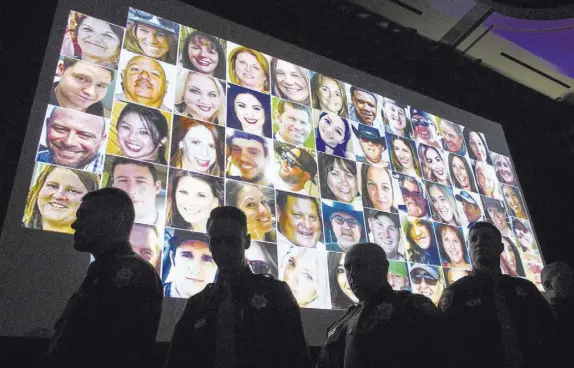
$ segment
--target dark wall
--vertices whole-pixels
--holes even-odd
[[[556,102],[506,78],[444,46],[425,39],[411,32],[393,32],[375,25],[378,20],[372,16],[360,20],[353,6],[341,6],[344,1],[312,0],[269,1],[263,0],[186,0],[189,4],[293,44],[498,123],[503,127],[546,261],[561,259],[574,263],[574,252],[569,234],[572,226],[572,206],[574,197],[571,183],[574,170],[574,120],[574,107]],[[19,0],[2,6],[2,28],[3,114],[0,145],[0,225],[3,220],[26,126],[56,4],[54,0],[43,1],[38,9],[39,3],[31,0]]]

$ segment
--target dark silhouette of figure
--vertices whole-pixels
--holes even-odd
[[[559,367],[574,367],[574,271],[568,264],[559,261],[547,265],[543,270],[541,276],[543,285],[546,291],[555,293],[550,299],[550,305],[556,317],[558,326],[557,333],[557,362]]]
[[[473,270],[470,275],[453,283],[444,291],[439,303],[439,307],[448,319],[452,344],[450,353],[454,362],[462,362],[466,368],[491,367],[552,367],[555,336],[555,323],[549,305],[533,283],[527,280],[502,274],[500,267],[500,256],[504,248],[500,231],[492,224],[485,222],[477,222],[469,229],[469,247]]]
[[[91,253],[95,259],[88,268],[87,274],[79,289],[70,299],[62,315],[56,323],[43,364],[47,367],[58,367],[107,368],[146,367],[151,358],[146,354],[153,352],[160,317],[163,297],[161,281],[154,267],[131,250],[129,238],[135,215],[131,199],[124,191],[114,188],[105,188],[85,194],[77,211],[76,220],[72,225],[74,231],[74,248],[79,251]]]
[[[423,367],[432,362],[444,361],[446,345],[443,320],[436,306],[425,296],[413,294],[407,291],[393,291],[387,280],[389,264],[383,249],[375,243],[359,243],[352,246],[346,254],[344,265],[350,287],[360,301],[358,305],[350,307],[343,317],[328,328],[327,337],[318,359],[317,368]]]
[[[246,215],[235,207],[226,206],[213,209],[207,224],[209,240],[209,248],[218,267],[217,281],[207,285],[204,290],[188,299],[184,311],[176,325],[168,355],[167,368],[186,367],[203,368],[221,367],[248,368],[266,367],[305,368],[311,365],[297,303],[286,283],[275,279],[269,275],[252,274],[245,256],[245,250],[249,248],[251,239],[247,231]]]

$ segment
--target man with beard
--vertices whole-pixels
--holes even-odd
[[[278,219],[278,226],[279,232],[277,242],[291,246],[295,245],[303,247],[326,249],[322,241],[322,223],[318,200],[314,198],[292,193],[277,191],[276,200]]]
[[[103,155],[99,152],[100,148],[106,137],[106,122],[104,118],[56,106],[51,111],[47,119],[45,128],[47,149],[41,148],[37,155],[37,161],[75,168],[98,173],[102,172]]]
[[[323,202],[323,211],[327,251],[346,252],[355,244],[366,241],[366,232],[364,228],[364,214],[362,209],[346,204],[328,201],[331,203]]]
[[[350,92],[352,103],[350,110],[350,119],[369,126],[374,126],[374,123],[378,116],[377,100],[376,95],[372,93],[354,86],[350,86]]]
[[[443,319],[434,304],[425,296],[412,294],[408,291],[394,291],[386,279],[390,264],[381,247],[373,243],[359,243],[350,248],[345,257],[344,266],[349,284],[353,292],[360,301],[359,305],[351,306],[343,317],[328,328],[326,341],[318,357],[317,368],[331,368],[340,367],[351,368],[382,367],[399,368],[427,366],[431,362],[443,361],[446,353],[446,337]]]
[[[142,56],[134,56],[127,64],[122,74],[122,85],[123,92],[116,95],[116,99],[137,103],[145,106],[164,110],[171,111],[163,102],[164,96],[166,95],[168,83],[164,69],[158,61]]]
[[[227,137],[227,147],[231,154],[231,162],[235,168],[239,171],[240,175],[227,175],[231,179],[238,180],[266,186],[271,186],[267,177],[269,151],[267,143],[265,139],[259,136],[239,131],[234,131],[232,135]]]
[[[421,186],[416,179],[404,175],[399,178],[400,189],[403,196],[404,205],[399,205],[399,208],[408,214],[409,216],[421,219],[430,219],[428,202],[425,197]]]
[[[405,259],[403,254],[399,253],[399,247],[401,236],[399,215],[366,209],[367,221],[369,231],[369,240],[380,246],[386,252],[387,259],[404,261]]]
[[[217,281],[209,284],[199,293],[189,298],[182,314],[175,327],[169,350],[166,368],[194,367],[198,368],[227,367],[243,367],[258,368],[268,367],[289,368],[293,367],[310,368],[311,366],[297,302],[286,283],[275,279],[271,276],[253,274],[244,253],[251,246],[251,238],[247,231],[247,222],[245,214],[235,207],[225,206],[212,209],[207,224],[209,240],[209,249],[218,268]]]
[[[384,137],[380,135],[379,130],[359,123],[358,128],[353,127],[353,131],[359,142],[362,152],[362,154],[357,153],[357,161],[367,163],[375,167],[384,168],[388,168],[389,166],[386,141]]]
[[[74,248],[81,252],[91,253],[96,260],[89,265],[86,277],[78,290],[70,299],[62,315],[55,325],[55,332],[48,345],[48,350],[43,363],[45,367],[68,367],[105,368],[146,367],[154,349],[161,311],[163,295],[161,281],[154,267],[132,251],[129,239],[134,220],[134,208],[129,196],[121,190],[113,188],[105,188],[85,194],[78,209],[76,221],[71,225],[74,230]]]
[[[554,318],[548,304],[534,284],[527,280],[502,274],[500,266],[500,256],[504,249],[500,231],[493,225],[487,222],[477,222],[470,229],[468,239],[473,270],[470,275],[455,282],[446,288],[439,302],[439,307],[448,319],[452,339],[451,360],[455,362],[465,361],[465,366],[470,368],[487,367],[554,367],[555,325]]]
[[[276,153],[279,157],[279,179],[275,184],[275,188],[301,194],[314,195],[318,195],[318,189],[316,184],[317,164],[312,154],[302,148],[292,148],[282,145],[276,141],[275,148]],[[288,148],[286,151],[284,147]]]

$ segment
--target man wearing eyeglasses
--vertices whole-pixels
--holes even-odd
[[[311,364],[303,331],[299,308],[295,299],[287,284],[269,275],[256,275],[250,269],[246,254],[251,245],[251,238],[247,231],[247,222],[245,214],[235,207],[223,206],[211,211],[207,224],[207,230],[209,238],[209,249],[218,268],[217,281],[206,286],[204,290],[188,299],[185,309],[175,327],[169,350],[166,368],[179,368],[190,367],[199,368],[248,367],[253,368],[274,367],[289,368],[293,367],[310,368]]]
[[[279,166],[278,179],[275,184],[275,188],[300,194],[313,195],[318,195],[318,188],[316,183],[317,165],[315,158],[306,149],[282,145],[278,142],[275,142],[275,149],[276,153],[279,158],[278,165]]]
[[[427,297],[404,291],[394,291],[388,281],[389,263],[383,249],[375,243],[358,243],[350,248],[346,254],[344,263],[347,279],[351,289],[360,301],[358,305],[351,306],[345,316],[328,328],[326,341],[318,357],[317,368],[328,368],[343,367],[348,368],[381,367],[403,368],[412,367],[425,367],[439,361],[444,362],[447,347],[444,321],[436,307]]]
[[[350,205],[334,202],[330,204],[324,201],[323,206],[323,213],[325,224],[326,239],[328,251],[347,252],[353,245],[367,240],[364,228],[364,215],[362,211]]]
[[[399,209],[407,213],[409,216],[421,219],[430,219],[428,202],[424,195],[422,187],[417,180],[411,177],[402,175],[399,179],[400,188],[403,196],[404,205],[399,205]]]
[[[477,222],[469,230],[469,248],[473,270],[470,275],[458,280],[447,287],[440,299],[439,306],[447,318],[452,338],[452,360],[457,362],[464,361],[467,368],[490,367],[548,367],[561,366],[553,362],[555,341],[555,322],[549,305],[533,283],[525,279],[501,274],[500,257],[504,249],[501,233],[495,226],[487,222]]]

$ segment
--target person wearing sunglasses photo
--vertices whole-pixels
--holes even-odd
[[[327,247],[327,251],[347,252],[350,247],[355,244],[366,240],[366,233],[364,225],[364,213],[356,207],[350,205],[324,200],[323,205],[323,214]]]
[[[423,295],[432,300],[432,301],[436,306],[438,303],[444,287],[443,280],[441,276],[440,268],[438,267],[422,264],[415,264],[411,267],[410,274],[412,282],[413,293],[419,294]]]
[[[425,367],[444,360],[448,335],[440,314],[435,306],[429,298],[403,290],[393,290],[391,285],[387,280],[392,268],[382,248],[373,243],[360,243],[353,246],[345,255],[343,266],[349,286],[360,303],[349,307],[346,314],[328,328],[325,341],[318,357],[317,368],[350,367],[391,367],[395,368],[418,367]],[[406,266],[401,274],[407,277]]]
[[[437,125],[433,120],[433,116],[425,112],[411,108],[411,120],[413,128],[414,133],[414,137],[417,142],[425,144],[425,145],[441,149],[442,145],[440,137],[438,133],[438,129]]]
[[[278,174],[274,186],[277,189],[288,191],[296,193],[317,196],[319,193],[317,183],[317,164],[316,160],[310,152],[303,148],[298,148],[275,141],[274,145],[275,151],[275,157],[277,161]]]

